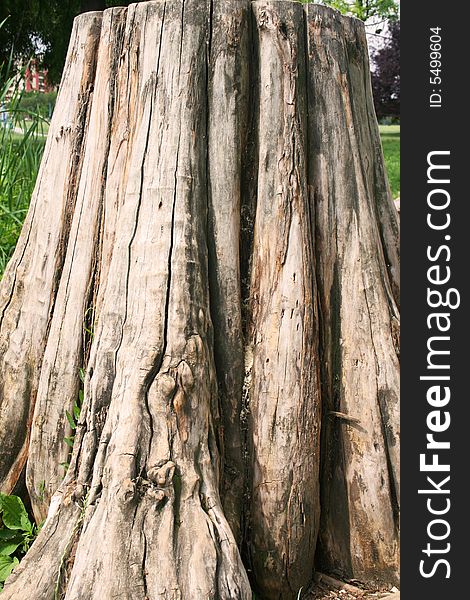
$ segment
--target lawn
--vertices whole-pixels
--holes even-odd
[[[12,131],[8,131],[0,127],[0,278],[14,249],[27,211],[34,186],[46,138],[37,131],[31,131],[25,136]]]
[[[383,149],[385,161],[390,183],[393,198],[398,198],[400,195],[400,125],[381,125],[379,126]]]

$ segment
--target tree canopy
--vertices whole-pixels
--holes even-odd
[[[389,24],[389,29],[387,43],[381,48],[376,51],[373,56],[373,60],[375,67],[372,73],[372,84],[375,108],[378,119],[385,117],[398,117],[400,113],[400,21],[394,21]]]
[[[48,69],[49,80],[53,83],[58,83],[61,77],[74,17],[83,12],[97,10],[102,10],[108,7],[120,5],[126,6],[132,2],[124,0],[3,0],[0,4],[0,22],[5,21],[0,30],[0,65],[6,63],[12,54],[14,59],[26,61],[33,56],[39,57],[43,66]]]
[[[398,15],[398,4],[396,0],[324,0],[323,4],[333,7],[343,13],[354,16],[364,21],[374,17],[380,17],[384,19],[395,19]]]
[[[62,72],[73,22],[76,15],[89,11],[100,11],[112,6],[129,6],[131,0],[3,0],[0,4],[0,22],[6,19],[4,25],[0,30],[0,65],[7,61],[12,53],[15,59],[26,60],[32,56],[39,56],[42,65],[47,68],[50,83],[58,83]],[[374,17],[389,19],[397,18],[398,12],[398,4],[396,0],[325,0],[321,3],[337,9],[342,13],[352,15],[364,21]]]

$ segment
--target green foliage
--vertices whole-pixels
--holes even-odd
[[[18,558],[7,555],[0,555],[0,590],[4,589],[3,588],[3,584],[11,573],[14,568],[19,564]]]
[[[398,17],[399,8],[396,0],[323,0],[321,3],[332,7],[340,11],[341,13],[351,15],[365,21],[373,17],[380,17],[384,19],[392,19]]]
[[[9,53],[13,53],[14,58],[23,61],[40,54],[45,66],[50,69],[49,78],[55,83],[60,79],[74,16],[80,12],[80,0],[72,0],[65,2],[61,0],[1,0],[0,5],[0,21],[7,18],[5,25],[0,31],[0,63],[4,62]]]
[[[46,489],[45,480],[42,480],[39,485],[39,489],[37,491],[38,496],[41,502],[44,500],[45,493]]]
[[[86,310],[84,317],[83,331],[85,338],[84,342],[88,338],[89,340],[93,340],[94,334],[94,307],[92,306]]]
[[[30,521],[27,511],[22,501],[19,497],[12,495],[0,494],[0,591],[3,587],[3,584],[12,571],[19,562],[22,556],[27,552],[37,535],[38,529],[36,525]]]
[[[0,65],[0,92],[0,278],[14,250],[29,204],[34,187],[45,143],[45,133],[49,124],[38,114],[21,107],[23,93],[18,87],[11,60]]]
[[[40,93],[32,91],[23,93],[19,103],[19,109],[27,114],[29,112],[37,114],[46,119],[51,118],[53,109],[54,109],[57,96],[57,92]]]
[[[28,56],[33,55],[35,51],[34,44],[34,34],[35,30],[34,19],[38,12],[37,8],[39,4],[38,0],[2,0],[0,3],[0,23],[4,22],[0,28],[0,65],[6,64],[12,54],[15,58],[19,56]],[[0,82],[1,76],[5,74],[0,73]]]
[[[48,69],[48,82],[55,84],[59,82],[62,73],[74,18],[82,12],[93,10],[102,10],[110,6],[122,5],[126,6],[131,3],[129,0],[0,0],[0,22],[7,18],[5,25],[0,31],[0,64],[6,61],[12,52],[15,59],[27,60],[34,56],[39,59],[42,67]]]

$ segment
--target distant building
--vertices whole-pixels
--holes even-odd
[[[23,92],[48,93],[56,90],[57,86],[51,85],[48,80],[47,75],[47,69],[38,68],[38,61],[35,59],[31,59],[25,68],[20,61],[15,64],[17,74],[14,78],[5,95],[5,100],[8,102],[16,91]]]
[[[54,88],[49,83],[47,79],[47,70],[37,68],[37,62],[33,59],[29,64],[25,71],[24,82],[24,90],[27,92],[35,91],[33,92],[44,93],[52,91]]]

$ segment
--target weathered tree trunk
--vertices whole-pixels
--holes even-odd
[[[256,3],[253,8],[257,28],[257,52],[259,64],[259,92],[257,201],[251,270],[250,303],[250,323],[246,354],[249,377],[248,393],[252,442],[250,461],[251,496],[250,514],[251,554],[254,573],[263,597],[275,598],[282,582],[283,597],[295,597],[300,587],[311,577],[319,520],[319,451],[321,406],[318,347],[318,318],[312,232],[308,197],[307,154],[305,31],[302,5],[298,3]]]
[[[28,458],[28,446],[43,357],[69,242],[71,225],[74,214],[83,161],[82,160],[94,82],[101,16],[91,14],[75,21],[60,92],[29,212],[14,254],[3,277],[0,292],[0,357],[1,373],[0,377],[1,409],[0,444],[2,454],[0,469],[0,483],[2,491],[9,493],[14,489]],[[50,415],[40,414],[37,420],[37,427],[42,429],[42,419],[47,419]],[[77,314],[80,329],[78,338],[74,343],[81,343],[81,330],[82,314]],[[60,423],[52,422],[52,429],[60,429]],[[74,385],[78,385],[74,372]],[[64,436],[63,429],[58,434]]]
[[[398,312],[396,302],[398,294],[398,221],[384,173],[382,156],[370,90],[368,57],[364,28],[360,21],[343,17],[324,8],[308,5],[309,49],[309,130],[311,137],[312,180],[314,204],[317,272],[322,320],[323,391],[325,415],[323,423],[321,559],[325,569],[362,580],[395,581],[398,572],[399,458],[399,413]]]
[[[371,96],[363,25],[323,7],[290,2],[235,0],[174,0],[141,3],[80,16],[75,22],[66,67],[38,181],[23,232],[0,288],[0,398],[1,490],[9,494],[24,476],[36,521],[46,519],[38,539],[6,583],[4,598],[17,599],[252,599],[252,588],[263,599],[291,599],[313,579],[315,553],[325,569],[362,580],[396,581],[398,566],[398,409],[397,314],[398,286],[397,217],[386,181]],[[71,456],[64,439],[72,434],[68,418],[83,395]]]

